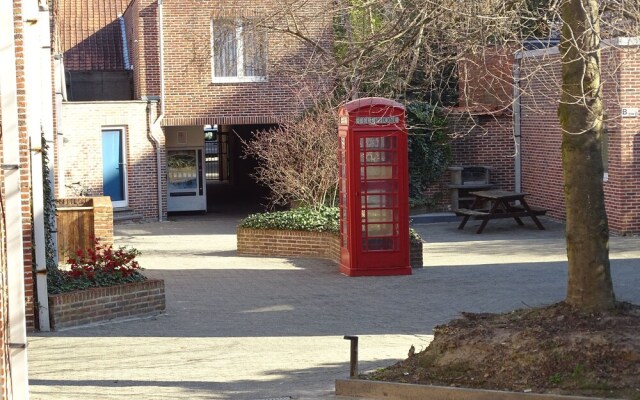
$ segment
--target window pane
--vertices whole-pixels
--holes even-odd
[[[230,77],[237,76],[237,50],[236,25],[233,20],[213,20],[213,47],[214,77]]]
[[[246,22],[243,25],[243,30],[242,34],[244,55],[243,53],[244,71],[244,76],[266,76],[266,47],[267,40],[266,33],[254,25]]]

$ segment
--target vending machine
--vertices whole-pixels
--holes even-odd
[[[188,211],[207,211],[206,192],[206,178],[204,164],[204,136],[202,128],[197,129],[172,131],[168,129],[167,136],[167,212]]]

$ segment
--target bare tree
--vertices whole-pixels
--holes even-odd
[[[569,265],[567,302],[579,308],[596,311],[613,308],[615,303],[609,264],[608,243],[609,236],[602,181],[603,171],[601,152],[604,118],[603,95],[601,80],[601,66],[599,5],[597,0],[565,0],[562,4],[562,16],[563,22],[560,49],[562,57],[562,93],[558,113],[563,133],[562,149],[565,184],[565,196],[567,215],[566,236]]]
[[[244,142],[246,155],[255,157],[259,162],[253,177],[258,181],[269,187],[271,191],[271,202],[275,205],[286,205],[294,203],[316,209],[324,205],[334,204],[338,182],[337,159],[337,111],[328,105],[320,105],[299,118],[288,121],[271,130],[257,132],[251,140]]]
[[[317,68],[334,77],[336,96],[345,100],[372,94],[402,99],[421,98],[442,106],[457,100],[459,106],[476,106],[472,89],[495,95],[501,108],[508,109],[512,104],[513,77],[500,68],[491,69],[496,56],[504,55],[504,62],[510,63],[529,38],[546,43],[549,38],[560,38],[560,57],[543,58],[529,73],[548,74],[549,93],[560,90],[558,113],[563,139],[562,151],[565,186],[569,272],[567,302],[580,309],[597,310],[612,308],[615,303],[609,267],[608,248],[608,224],[605,212],[600,151],[604,120],[601,47],[614,46],[607,40],[617,36],[640,36],[640,5],[636,0],[337,0],[322,13],[333,13],[334,22],[334,49],[329,49],[305,35],[304,27],[297,25],[287,32],[319,48]],[[457,87],[462,88],[463,96],[452,101],[449,93]],[[551,71],[561,63],[562,79],[557,81]],[[474,66],[466,76],[460,65]],[[300,6],[289,2],[282,7]]]

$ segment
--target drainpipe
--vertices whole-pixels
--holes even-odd
[[[40,38],[41,42],[40,59],[42,60],[40,70],[40,74],[42,81],[42,93],[50,93],[53,88],[53,82],[51,78],[52,69],[51,58],[51,26],[49,20],[49,10],[45,1],[40,9]],[[50,96],[41,96],[42,106],[42,131],[49,150],[47,167],[49,167],[49,176],[44,177],[49,181],[49,185],[52,194],[55,193],[55,180],[53,176],[53,171],[55,171],[55,158],[54,153],[55,145],[54,141],[55,137],[53,130],[53,103]],[[51,236],[53,248],[53,258],[52,263],[58,266],[58,244],[56,220],[55,215],[51,219]],[[51,196],[51,200],[54,204],[51,204],[51,209],[55,209],[55,196]]]
[[[163,0],[158,0],[158,20],[159,48],[159,66],[160,88],[161,92],[160,97],[160,113],[152,125],[148,135],[156,150],[157,185],[158,211],[158,219],[161,223],[163,219],[163,202],[162,181],[161,170],[162,172],[161,157],[161,146],[158,137],[164,134],[161,127],[161,123],[164,117],[165,107],[165,94],[164,71],[164,48],[163,25]]]
[[[8,358],[7,369],[9,398],[29,399],[27,362],[24,275],[24,261],[23,254],[20,170],[20,153],[16,66],[14,34],[14,9],[12,0],[0,0],[0,71],[0,104],[2,119],[3,164],[1,166],[4,171],[3,183],[5,198],[6,261],[7,267],[6,271],[8,314],[8,326],[4,328],[8,333]]]
[[[514,138],[515,144],[515,192],[522,192],[521,182],[522,180],[521,133],[521,101],[520,78],[520,66],[522,53],[517,53],[515,59],[513,67],[513,99],[514,97],[513,108]]]
[[[152,116],[152,105],[157,103],[147,98],[147,138],[151,141],[156,153],[157,183],[158,219],[159,223],[163,221],[162,205],[163,195],[162,197],[161,157],[161,149],[159,140],[154,136],[154,132],[159,135],[163,134],[162,130],[160,125],[163,117],[161,113],[152,124],[151,122]]]
[[[59,198],[64,198],[66,194],[64,167],[64,138],[62,130],[61,132],[62,120],[62,104],[67,98],[63,59],[62,55],[58,54],[54,56],[54,75],[55,97],[55,109],[58,110],[56,117],[56,121],[57,131],[55,137],[57,153],[57,166],[56,170],[58,183],[57,192]]]

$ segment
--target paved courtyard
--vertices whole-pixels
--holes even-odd
[[[209,214],[205,216],[174,217],[170,222],[117,226],[116,243],[133,246],[142,251],[141,262],[148,276],[166,280],[167,314],[153,318],[30,336],[28,357],[32,398],[49,400],[130,399],[228,399],[315,398],[332,396],[334,379],[348,377],[349,342],[343,339],[344,334],[360,336],[360,370],[368,370],[388,365],[405,357],[412,344],[419,350],[429,344],[433,327],[454,317],[462,311],[494,312],[561,301],[566,290],[566,259],[562,225],[544,218],[543,222],[548,229],[540,232],[528,220],[523,228],[510,221],[491,221],[483,234],[477,235],[472,224],[460,232],[455,223],[423,224],[414,226],[425,239],[425,269],[414,270],[413,276],[350,278],[340,275],[335,264],[325,260],[237,257],[234,233],[238,218]],[[612,237],[611,242],[612,270],[617,299],[640,303],[640,237]]]

